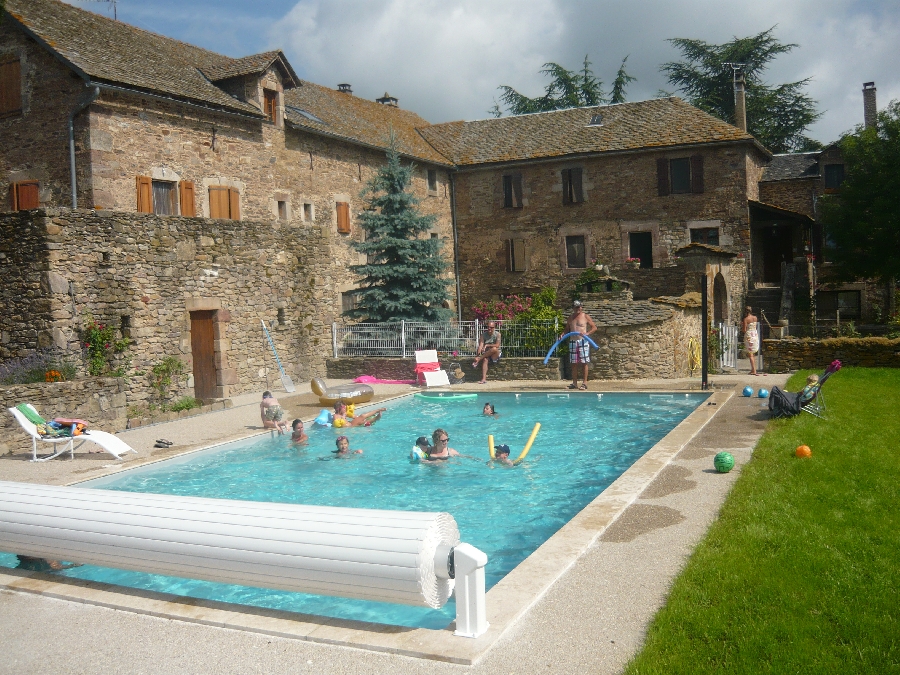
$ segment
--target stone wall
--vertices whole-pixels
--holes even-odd
[[[836,358],[845,366],[874,367],[900,367],[900,339],[890,340],[886,338],[868,337],[870,338],[839,338],[818,340],[800,339],[764,340],[763,350],[767,370],[775,373],[790,372],[801,369],[822,370]]]
[[[109,378],[85,378],[74,381],[17,385],[0,385],[0,455],[4,454],[31,451],[31,438],[6,409],[22,403],[31,403],[46,420],[56,417],[80,418],[90,422],[92,428],[113,433],[124,430],[127,422],[127,387],[121,379]],[[45,443],[44,453],[50,445]]]
[[[822,178],[816,177],[764,182],[759,183],[760,197],[761,202],[807,215],[811,218],[815,218],[815,201],[823,192]]]
[[[336,359],[332,358],[327,359],[327,377],[337,379],[353,379],[361,375],[371,375],[380,379],[415,380],[415,359],[367,357],[344,357]],[[545,366],[542,358],[518,357],[504,357],[496,364],[490,364],[488,375],[489,380],[560,380],[562,376],[560,359],[554,358]],[[471,357],[453,359],[441,358],[441,366],[447,370],[450,363],[458,363],[466,376],[467,383],[476,382],[481,379],[481,368],[473,369]]]

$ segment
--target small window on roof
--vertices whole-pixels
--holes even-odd
[[[602,126],[603,118],[601,114],[597,114],[592,116],[588,126]]]

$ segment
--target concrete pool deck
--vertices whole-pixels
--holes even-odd
[[[692,427],[681,425],[488,594],[489,633],[476,640],[454,637],[448,632],[366,625],[186,600],[160,594],[114,590],[99,584],[58,582],[48,575],[4,571],[0,576],[0,634],[6,647],[0,659],[0,672],[189,672],[243,673],[256,672],[465,672],[482,673],[535,672],[618,672],[641,645],[646,627],[690,552],[709,526],[766,425],[760,399],[740,397],[740,387],[783,385],[786,376],[755,377],[734,375],[710,377],[718,406],[700,406]],[[0,479],[67,484],[219,442],[259,432],[258,393],[236,399],[233,409],[125,432],[121,437],[139,451],[137,458],[119,464],[102,455],[76,454],[76,458],[32,465],[17,456],[0,458]],[[669,391],[698,390],[698,379],[591,383],[591,391],[638,390]],[[529,391],[563,389],[565,382],[493,382],[465,387],[480,392],[495,390]],[[307,420],[321,408],[309,395],[280,398],[286,409]],[[712,468],[711,457],[722,448],[734,453],[738,465],[731,474],[716,474]],[[407,386],[378,386],[379,399],[411,391]],[[179,444],[168,451],[153,451],[155,438],[167,438]],[[364,652],[351,646],[381,650]]]

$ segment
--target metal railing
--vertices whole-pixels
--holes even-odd
[[[737,367],[738,341],[738,325],[718,324],[722,353],[720,359],[721,366],[736,369]]]
[[[484,321],[472,321],[433,323],[425,322],[363,323],[345,325],[332,323],[332,351],[335,358],[353,356],[370,356],[407,358],[413,356],[416,350],[435,349],[440,354],[462,358],[475,356],[479,337],[484,329]],[[560,326],[557,321],[518,322],[496,321],[501,334],[502,353],[508,357],[542,357],[559,336]]]

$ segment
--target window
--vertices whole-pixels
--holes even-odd
[[[21,114],[22,110],[21,81],[21,74],[20,61],[11,57],[0,57],[0,117],[15,116]]]
[[[521,238],[514,238],[506,240],[507,252],[507,271],[516,272],[522,272],[526,271],[526,263],[525,240]],[[568,252],[568,240],[567,242],[567,254]],[[570,263],[568,267],[573,267]],[[583,245],[583,236],[582,238],[582,247]]]
[[[341,234],[349,234],[351,231],[349,203],[345,202],[338,202],[334,205],[336,206],[337,220],[337,231]]]
[[[303,220],[306,222],[313,222],[313,205],[309,202],[305,202],[303,205]]]
[[[519,173],[503,175],[504,208],[522,208],[523,204],[522,199],[522,175]]]
[[[571,235],[565,237],[567,268],[586,268],[586,244],[584,235]]]
[[[832,189],[836,190],[840,188],[844,180],[844,164],[827,164],[824,168],[824,181],[826,189]]]
[[[861,293],[858,291],[820,291],[816,294],[817,310],[817,315],[823,318],[835,317],[838,309],[842,319],[860,318],[860,309]]]
[[[436,193],[438,188],[437,179],[437,171],[430,168],[427,172],[427,187],[428,191],[432,193]]]
[[[563,204],[579,203],[584,202],[582,186],[582,168],[574,168],[562,170]]]
[[[178,215],[180,206],[180,214],[187,217],[196,217],[194,187],[193,181],[182,181],[178,183],[172,181],[154,180],[146,176],[136,176],[136,201],[137,211],[141,213],[154,213],[164,215]]]
[[[277,201],[278,219],[282,221],[288,221],[288,210],[286,201]]]
[[[689,157],[668,159],[662,158],[657,159],[658,195],[663,196],[671,194],[704,193],[704,182],[703,159],[702,154]]]
[[[210,218],[217,219],[221,219],[240,220],[240,196],[239,191],[235,188],[220,186],[209,186],[209,203],[210,207],[209,214]]]
[[[153,213],[164,215],[177,215],[176,194],[176,186],[175,182],[151,180],[152,190],[152,203]]]
[[[263,112],[270,122],[276,125],[278,120],[277,113],[278,92],[267,89],[264,89],[264,108]]]
[[[346,292],[341,294],[341,305],[342,313],[354,310],[359,308],[359,298],[357,294]]]
[[[36,181],[13,182],[10,186],[11,205],[13,211],[19,211],[39,208],[39,183]]]
[[[719,228],[715,227],[709,228],[695,228],[690,230],[691,243],[700,243],[715,246],[719,246]]]

